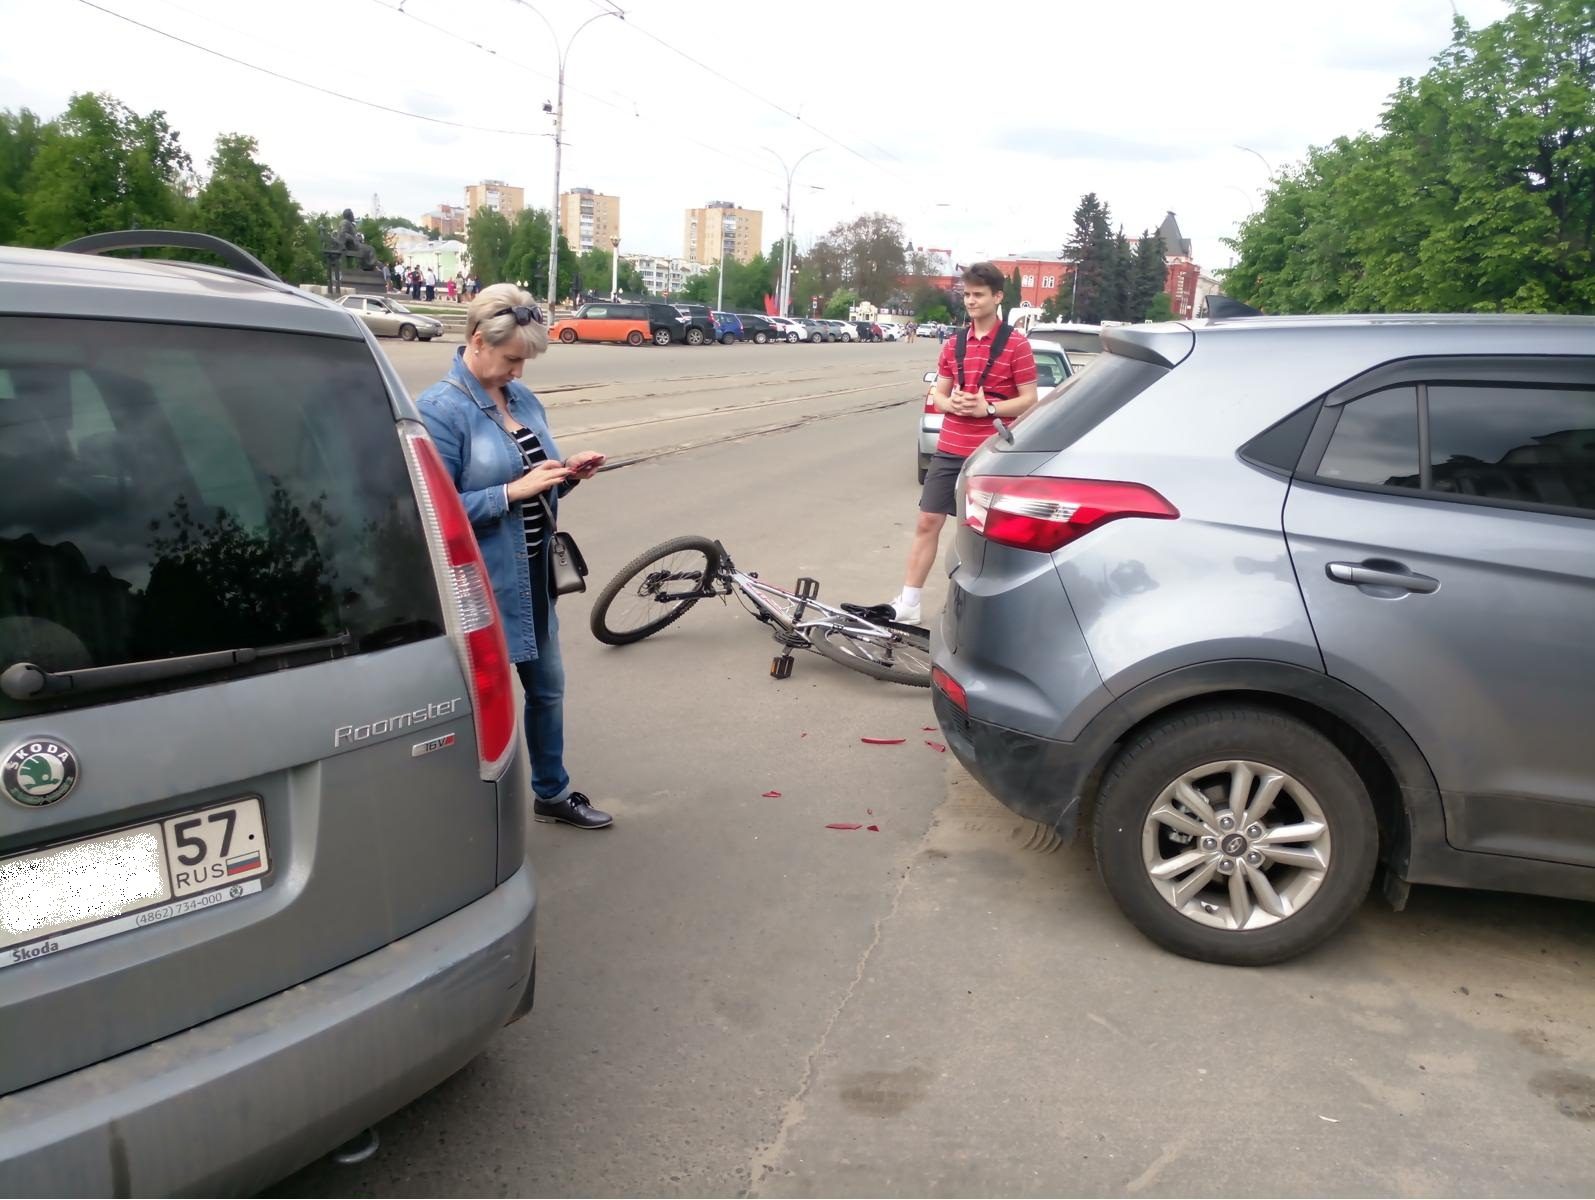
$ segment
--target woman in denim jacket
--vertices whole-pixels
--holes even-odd
[[[447,377],[421,395],[418,409],[460,494],[481,548],[503,622],[507,643],[525,692],[525,728],[532,771],[535,818],[587,829],[606,828],[613,820],[572,787],[563,762],[564,674],[558,642],[558,624],[548,572],[550,525],[538,496],[544,496],[557,514],[558,500],[581,480],[593,478],[605,456],[585,451],[561,460],[540,400],[518,381],[526,362],[547,350],[545,317],[529,295],[508,283],[482,289],[467,311],[466,338]]]

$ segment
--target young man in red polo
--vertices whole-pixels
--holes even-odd
[[[999,316],[1005,282],[1004,274],[990,262],[979,262],[963,271],[964,301],[970,324],[943,344],[938,363],[938,378],[933,394],[936,405],[945,415],[937,447],[926,474],[902,590],[891,602],[897,621],[920,625],[922,618],[922,589],[934,563],[945,519],[956,512],[956,481],[965,460],[994,430],[996,419],[1011,421],[1037,403],[1037,372],[1031,348],[1024,334],[1003,323]]]

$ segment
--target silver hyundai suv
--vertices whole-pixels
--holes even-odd
[[[144,231],[86,238],[70,253],[0,248],[0,1194],[215,1194],[253,1191],[330,1150],[456,1071],[532,1001],[535,890],[524,844],[527,784],[504,635],[461,501],[399,381],[355,314],[286,285],[237,247],[202,236]],[[210,251],[236,269],[91,253],[154,244]]]
[[[1589,724],[1595,708],[1595,318],[1494,316],[1243,318],[1105,329],[1100,360],[972,456],[964,468],[948,599],[934,654],[935,707],[947,741],[967,768],[1008,807],[1069,835],[1093,801],[1096,856],[1104,882],[1128,918],[1153,941],[1189,957],[1234,964],[1274,963],[1322,942],[1357,908],[1382,863],[1386,893],[1399,907],[1414,882],[1595,899],[1595,763]]]

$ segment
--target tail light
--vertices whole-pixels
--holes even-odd
[[[966,689],[939,666],[932,668],[931,679],[932,686],[943,694],[956,707],[967,715],[968,709]]]
[[[403,421],[400,432],[432,554],[448,634],[471,684],[481,778],[491,780],[501,775],[516,747],[512,672],[502,623],[482,555],[456,488],[436,450],[420,425]]]
[[[973,476],[966,480],[965,524],[992,541],[1017,548],[1050,553],[1110,521],[1125,518],[1175,519],[1179,511],[1155,490],[1135,483],[1062,478]]]
[[[939,411],[935,404],[936,394],[934,387],[925,395],[923,413],[935,413]]]

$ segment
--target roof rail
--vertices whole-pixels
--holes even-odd
[[[61,251],[91,254],[101,254],[116,250],[155,248],[175,248],[206,252],[223,260],[229,267],[243,274],[281,283],[281,279],[258,259],[237,245],[212,235],[181,230],[134,229],[93,234],[72,240],[56,247]]]

